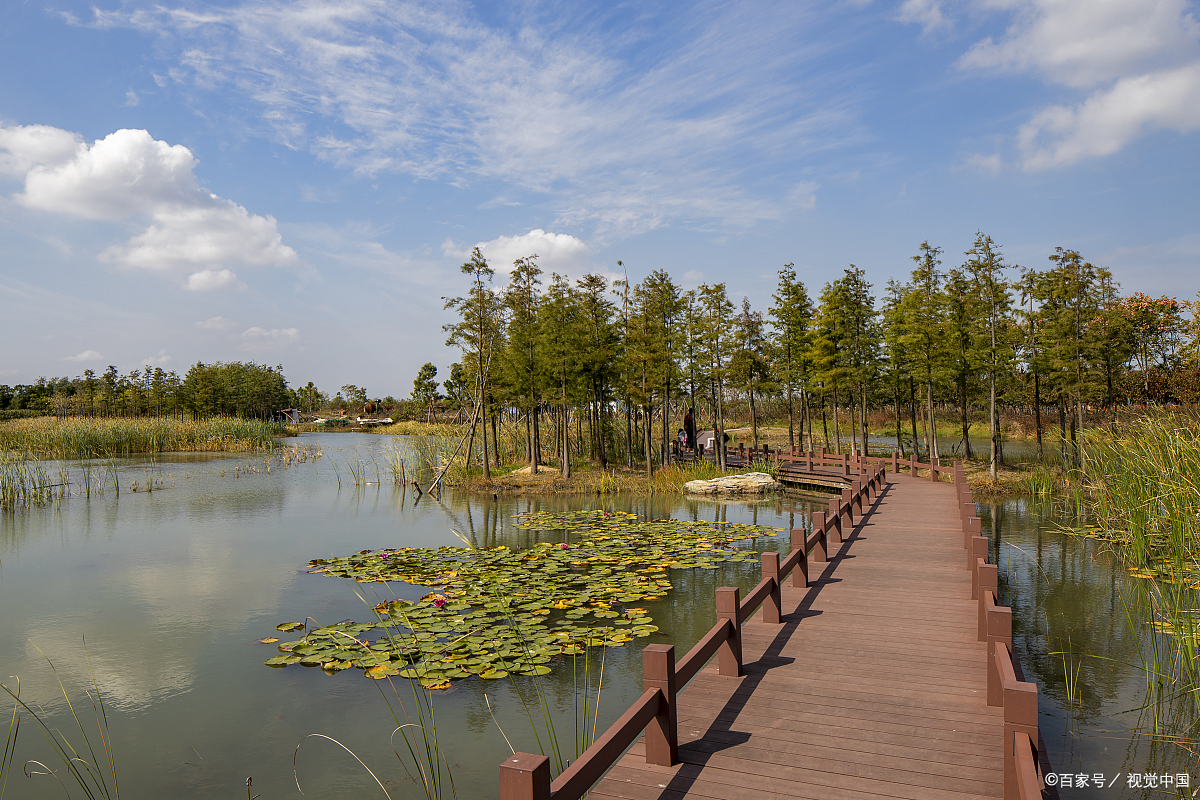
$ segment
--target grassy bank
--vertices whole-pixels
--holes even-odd
[[[468,476],[463,474],[461,467],[448,473],[447,483],[466,490],[485,493],[534,495],[557,494],[630,494],[639,495],[662,494],[680,494],[685,483],[692,480],[704,480],[720,477],[722,473],[710,462],[672,464],[655,469],[653,476],[647,476],[644,469],[631,469],[624,466],[611,466],[606,470],[594,465],[583,464],[573,465],[570,479],[563,479],[557,467],[540,466],[538,475],[528,474],[527,465],[507,465],[492,471],[492,478],[485,480],[477,469]],[[762,469],[751,467],[737,472],[767,471],[769,465],[761,465]]]
[[[285,435],[283,425],[258,420],[221,417],[188,421],[169,418],[102,418],[72,417],[61,420],[51,417],[0,422],[0,450],[48,458],[85,458],[126,456],[135,454],[179,451],[202,452],[244,452],[274,447],[274,437]]]
[[[364,430],[371,433],[393,435],[461,437],[467,430],[468,426],[451,423],[429,423],[418,421],[407,420],[388,425],[375,426]]]

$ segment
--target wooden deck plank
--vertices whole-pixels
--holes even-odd
[[[977,605],[972,599],[954,486],[889,474],[887,489],[839,544],[831,542],[828,565],[811,564],[810,589],[782,588],[783,625],[767,625],[756,619],[743,623],[744,677],[718,676],[714,666],[705,666],[678,696],[680,763],[668,768],[646,765],[640,740],[593,790],[591,797],[636,800],[680,800],[686,796],[719,800],[806,798],[813,800],[981,800],[1002,795],[1001,745],[1002,711],[986,706],[986,649],[977,640]]]

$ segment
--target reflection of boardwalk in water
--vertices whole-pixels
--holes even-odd
[[[639,741],[593,790],[590,796],[663,800],[692,796],[720,800],[782,798],[909,798],[915,800],[1003,796],[1002,708],[987,705],[986,645],[977,638],[978,604],[972,599],[955,486],[889,473],[888,487],[840,548],[830,541],[830,562],[824,570],[812,562],[810,589],[782,588],[782,625],[747,620],[742,629],[745,674],[741,677],[718,676],[716,662],[704,668],[678,696],[679,763],[669,767],[646,764],[644,741]]]

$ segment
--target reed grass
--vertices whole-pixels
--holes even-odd
[[[1021,482],[1025,491],[1031,496],[1037,498],[1049,497],[1053,492],[1055,485],[1055,474],[1044,465],[1038,464],[1026,472],[1023,476]]]
[[[1071,476],[1072,501],[1078,506],[1088,503],[1094,510],[1100,525],[1092,534],[1107,541],[1129,568],[1136,595],[1135,609],[1151,630],[1148,674],[1172,684],[1181,683],[1191,688],[1200,687],[1200,633],[1195,616],[1200,612],[1200,418],[1193,413],[1164,412],[1148,414],[1126,422],[1115,432],[1091,433],[1085,483],[1078,474]]]
[[[403,420],[390,425],[375,426],[368,429],[370,433],[393,435],[455,437],[461,436],[466,432],[467,426],[462,424],[448,423],[430,423],[408,420]]]
[[[19,681],[15,691],[1,682],[0,687],[15,702],[14,719],[9,736],[14,751],[16,742],[16,728],[22,714],[27,715],[43,734],[72,784],[77,786],[89,800],[119,800],[117,768],[106,713],[84,642],[85,659],[92,684],[92,692],[86,692],[94,713],[96,733],[89,733],[52,662],[35,644],[56,678],[69,712],[81,736],[73,742],[60,729],[51,726],[42,713],[20,698]],[[71,792],[57,772],[41,761],[31,760],[25,764],[25,772],[30,777],[41,775],[52,776],[69,799]],[[11,768],[10,752],[6,743],[5,769]],[[0,796],[2,796],[4,783],[0,783]],[[45,771],[30,770],[36,766]]]
[[[649,481],[649,490],[656,492],[681,492],[685,483],[694,480],[708,480],[720,477],[725,474],[716,465],[703,459],[691,462],[681,462],[668,464],[657,469]]]
[[[200,420],[181,420],[163,417],[147,418],[72,417],[59,420],[52,416],[0,422],[0,450],[39,456],[43,458],[93,458],[176,451],[203,452],[247,452],[275,448],[275,437],[285,436],[284,426],[278,423],[227,417],[216,417]]]
[[[70,496],[71,490],[69,476],[61,464],[53,475],[45,463],[27,458],[10,452],[0,451],[0,509],[9,510],[21,507],[42,506]]]

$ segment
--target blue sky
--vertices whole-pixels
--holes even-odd
[[[364,385],[372,396],[407,394],[420,364],[432,360],[444,374],[458,354],[444,347],[442,298],[465,292],[458,267],[476,244],[502,272],[514,259],[535,252],[547,273],[615,272],[620,258],[635,281],[662,267],[686,287],[724,280],[732,297],[766,310],[779,266],[792,261],[813,294],[853,262],[878,286],[906,275],[923,239],[944,248],[946,266],[961,262],[978,229],[993,236],[1011,264],[1043,268],[1055,246],[1074,248],[1113,271],[1125,290],[1192,298],[1200,288],[1200,21],[1187,0],[869,0],[805,3],[429,3],[383,0],[79,2],[7,0],[0,13],[0,383],[151,364],[182,371],[197,360],[248,360],[283,365],[292,384]]]

